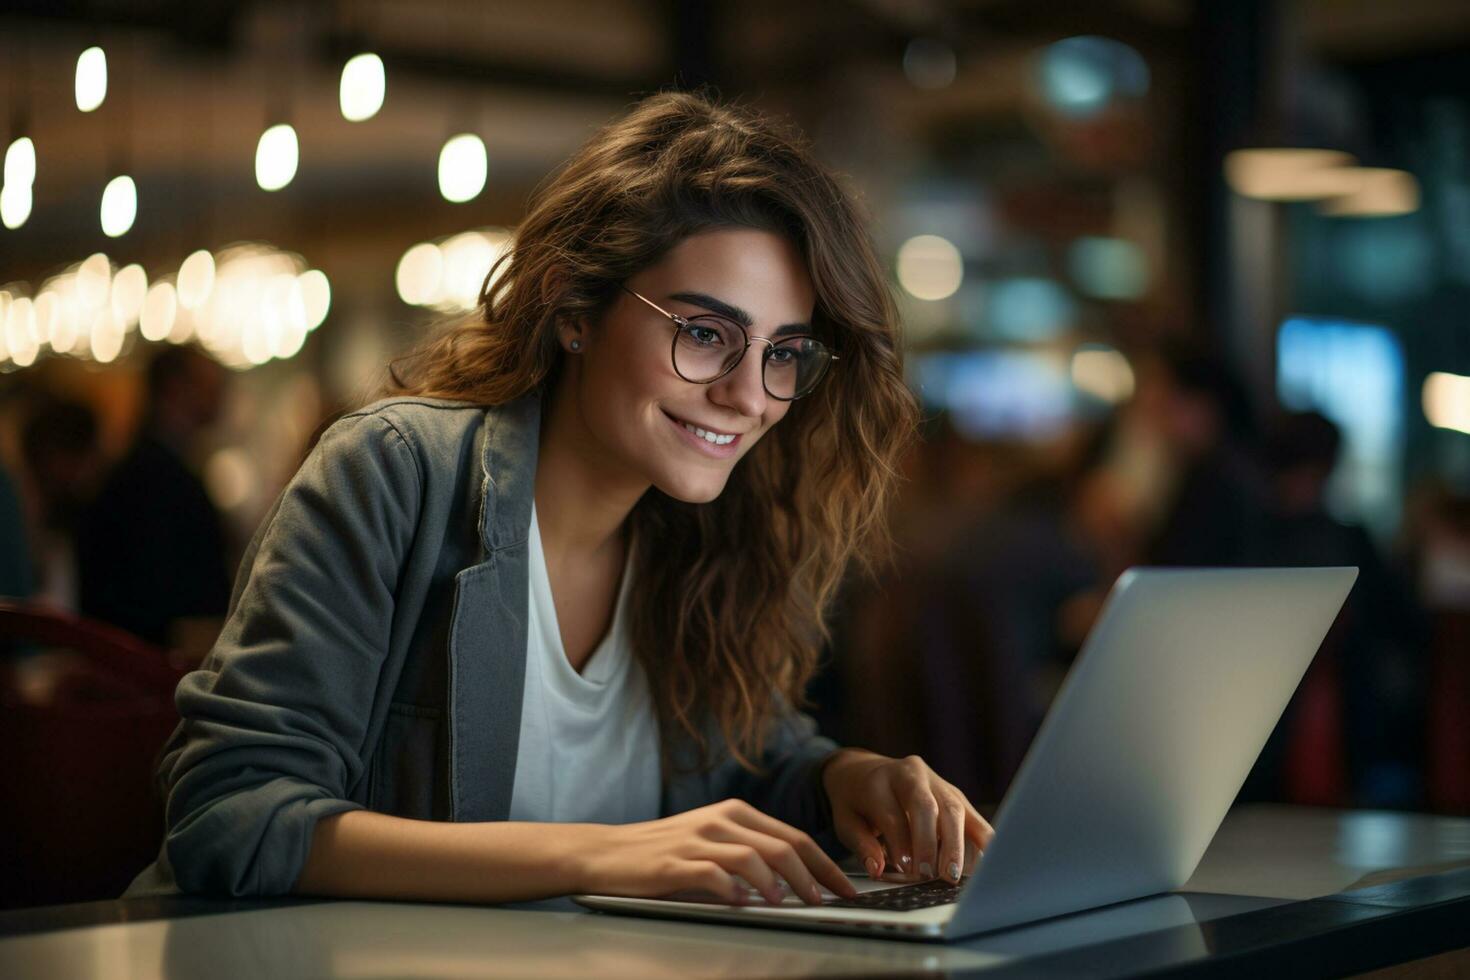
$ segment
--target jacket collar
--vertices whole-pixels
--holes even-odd
[[[486,409],[485,434],[481,456],[481,476],[479,524],[483,554],[487,556],[503,548],[524,542],[528,534],[534,490],[541,412],[540,393],[533,392],[512,402]]]

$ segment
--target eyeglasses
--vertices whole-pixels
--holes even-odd
[[[771,397],[783,401],[791,401],[810,393],[826,373],[832,361],[840,358],[814,337],[798,336],[774,341],[764,337],[750,337],[740,324],[716,314],[703,314],[687,318],[667,311],[640,294],[624,286],[624,290],[669,319],[675,327],[671,353],[674,370],[684,380],[699,384],[709,384],[729,374],[742,360],[752,341],[764,342],[768,347],[762,354],[762,375],[764,388]]]

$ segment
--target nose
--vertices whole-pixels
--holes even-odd
[[[734,370],[709,386],[710,399],[717,403],[750,418],[761,418],[765,413],[768,395],[764,387],[763,378],[764,353],[767,348],[764,341],[752,339],[746,353]]]

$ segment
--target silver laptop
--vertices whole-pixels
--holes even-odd
[[[755,898],[745,906],[587,895],[574,897],[586,907],[609,912],[924,940],[954,939],[1177,889],[1190,878],[1358,576],[1356,567],[1272,569],[1132,569],[1120,576],[996,814],[994,839],[971,875],[958,885],[937,881],[900,886],[853,875],[859,898],[847,902],[828,892],[823,906],[807,906],[791,895],[779,906]]]

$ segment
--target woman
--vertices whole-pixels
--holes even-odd
[[[686,94],[662,94],[598,133],[534,196],[513,248],[488,280],[478,315],[411,356],[382,399],[329,428],[261,526],[243,561],[227,626],[207,663],[179,684],[180,723],[159,769],[168,797],[168,832],[160,859],[133,887],[242,895],[296,893],[494,902],[585,892],[648,896],[687,892],[739,903],[748,884],[775,902],[785,883],[808,903],[854,891],[828,854],[858,852],[871,872],[956,879],[992,832],[961,794],[916,758],[897,760],[832,744],[793,708],[814,668],[827,605],[849,560],[870,561],[916,411],[902,378],[892,302],[852,200],[797,142],[761,118]]]

